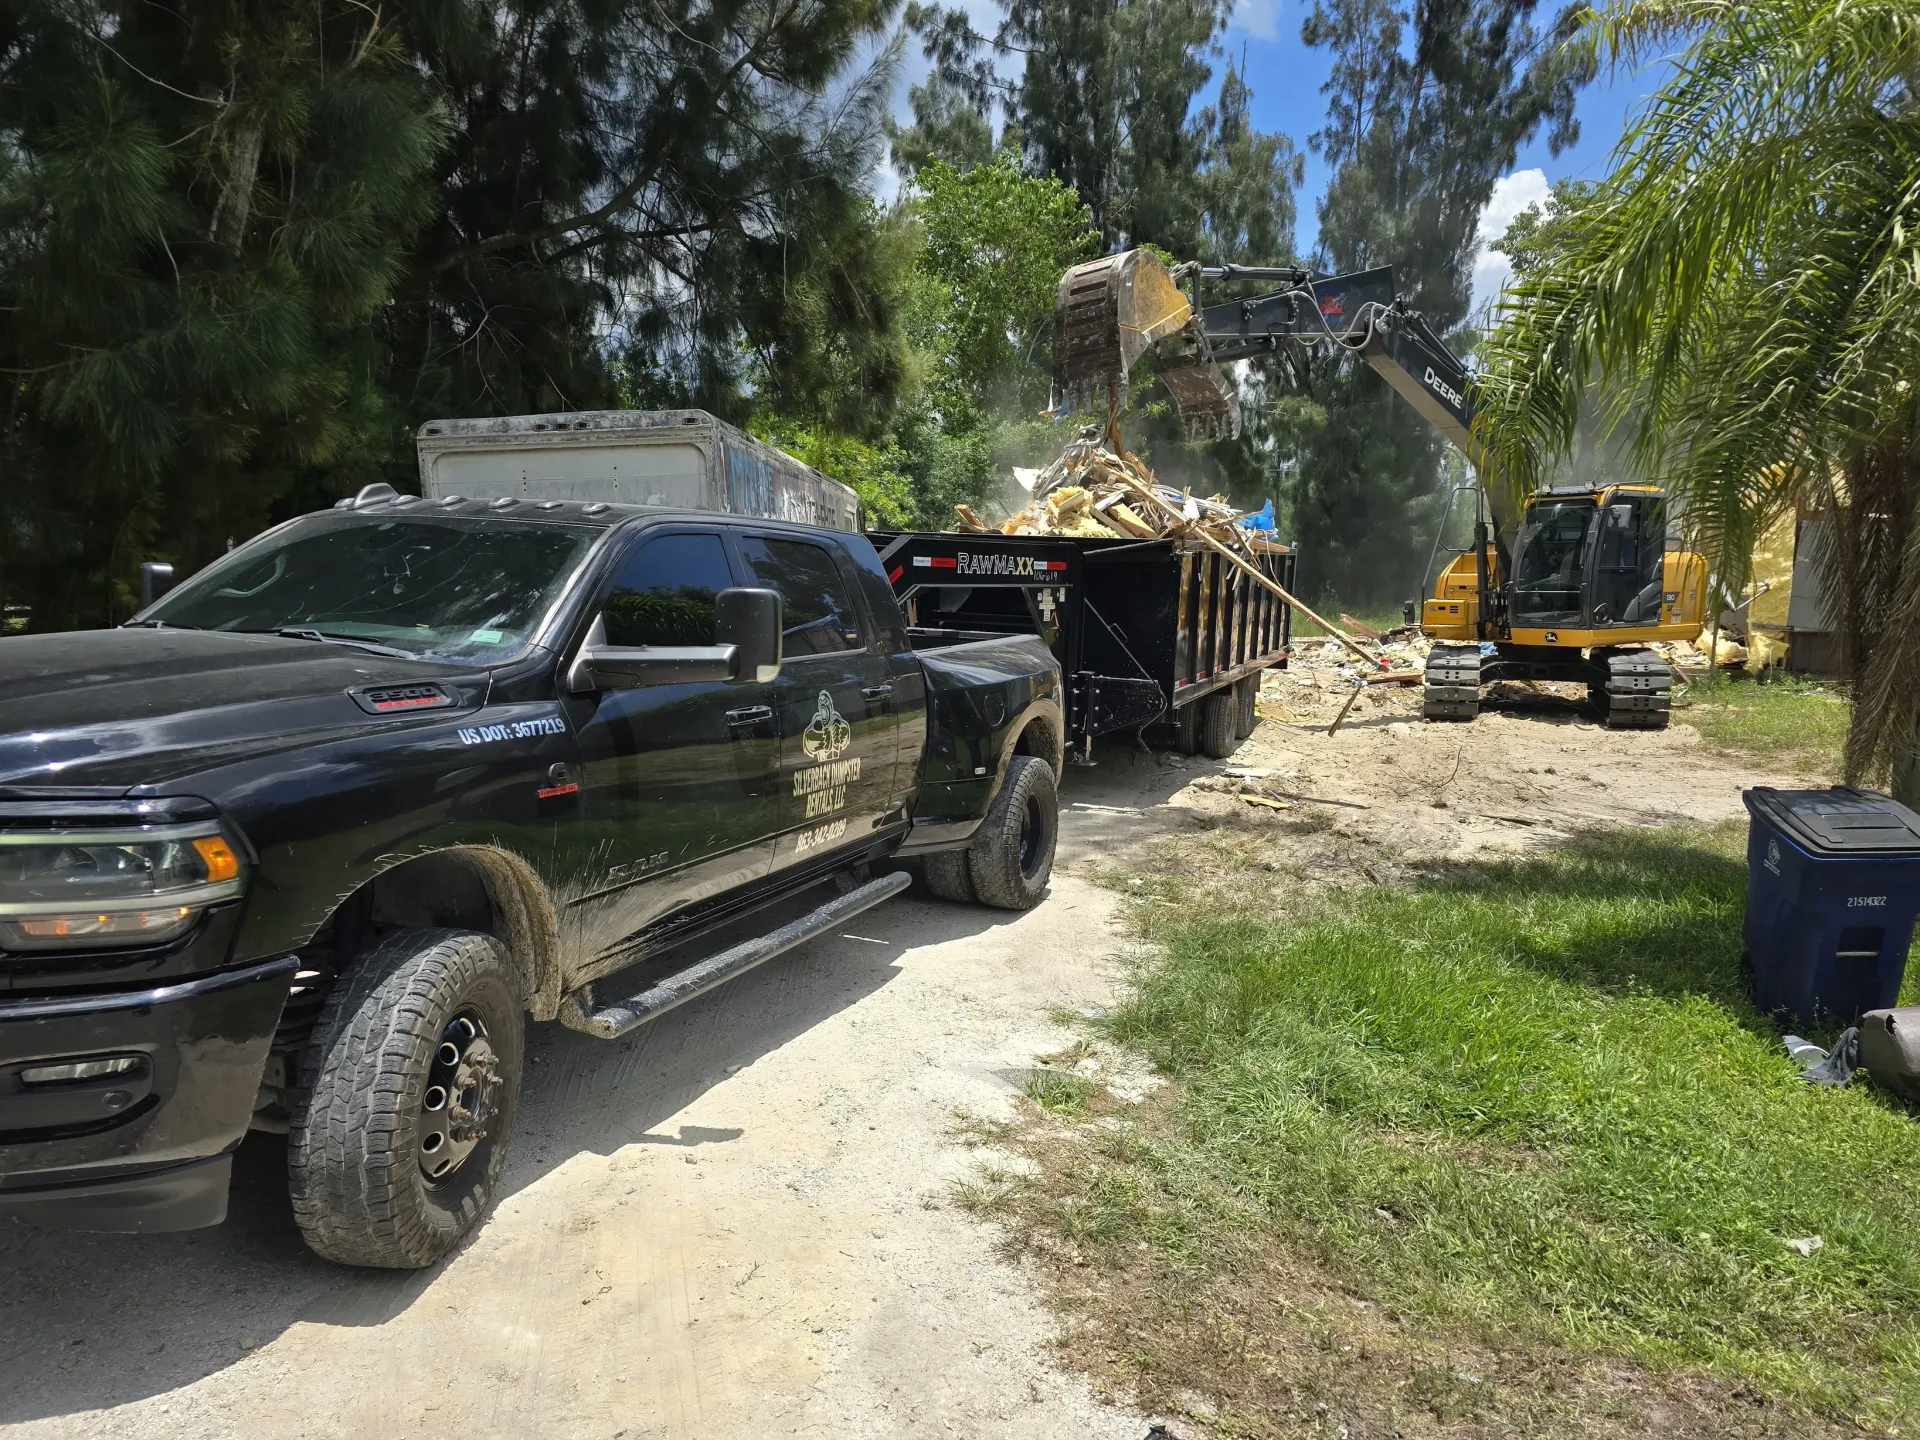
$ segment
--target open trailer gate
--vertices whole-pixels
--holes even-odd
[[[1200,701],[1229,687],[1241,686],[1242,712],[1251,718],[1251,694],[1263,669],[1286,664],[1291,635],[1291,608],[1212,550],[1170,538],[1137,540],[935,532],[875,532],[870,535],[920,646],[1000,634],[1034,633],[1045,640],[1063,669],[1068,699],[1068,742],[1083,754],[1093,737],[1167,721],[1177,726],[1186,748],[1191,748]],[[1255,563],[1275,582],[1290,589],[1296,556],[1290,547],[1255,541]]]

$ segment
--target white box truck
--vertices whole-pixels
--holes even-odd
[[[852,490],[701,410],[597,411],[479,419],[432,420],[421,427],[417,439],[422,495],[429,498],[572,500],[685,508],[791,521],[851,532],[860,529],[857,497]]]

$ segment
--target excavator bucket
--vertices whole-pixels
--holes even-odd
[[[1217,365],[1197,353],[1183,356],[1163,358],[1158,365],[1158,377],[1171,394],[1189,439],[1233,438],[1239,434],[1241,418],[1237,395]]]
[[[1070,268],[1061,278],[1056,301],[1054,345],[1053,401],[1055,409],[1103,409],[1112,395],[1123,403],[1130,373],[1143,354],[1160,342],[1190,329],[1193,309],[1160,260],[1149,250],[1135,249]],[[1197,355],[1165,357],[1159,369],[1191,434],[1238,433],[1238,401],[1217,367]]]

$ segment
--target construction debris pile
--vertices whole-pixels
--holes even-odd
[[[1261,548],[1246,514],[1218,497],[1204,500],[1160,484],[1151,471],[1126,449],[1111,418],[1104,434],[1096,427],[1087,427],[1052,463],[1034,475],[1029,505],[1004,522],[992,526],[964,504],[955,506],[963,532],[1078,538],[1173,538],[1209,549],[1321,628],[1371,672],[1355,687],[1354,696],[1369,685],[1420,683],[1419,669],[1397,670],[1377,635],[1373,651],[1299,601],[1260,566]]]
[[[963,532],[1098,538],[1158,538],[1202,530],[1215,541],[1249,554],[1248,531],[1235,523],[1245,514],[1219,497],[1201,499],[1161,484],[1138,458],[1123,448],[1115,431],[1102,440],[1091,426],[1053,461],[1035,474],[1031,501],[1020,511],[999,524],[984,520],[968,505],[955,506]]]

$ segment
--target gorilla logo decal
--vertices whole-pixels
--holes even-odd
[[[836,710],[830,692],[824,690],[819,693],[815,712],[802,737],[803,751],[809,759],[815,761],[830,761],[839,756],[851,743],[850,726]]]

